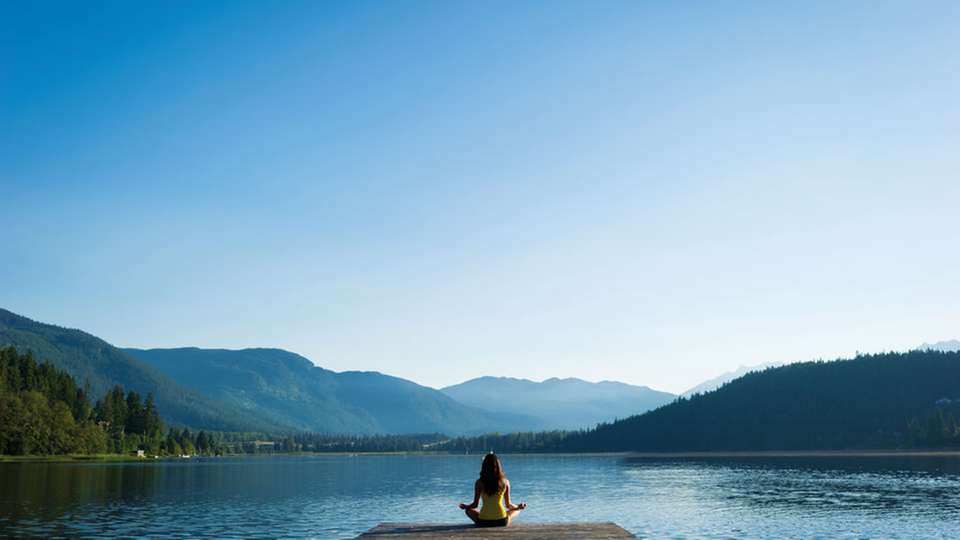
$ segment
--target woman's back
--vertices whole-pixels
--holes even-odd
[[[500,486],[500,489],[492,494],[490,494],[486,491],[485,486],[481,485],[480,488],[482,505],[479,514],[480,519],[489,520],[497,520],[507,517],[507,512],[503,503],[505,488]],[[482,484],[482,480],[477,482]]]
[[[512,504],[511,499],[511,489],[499,459],[495,454],[491,452],[485,456],[481,468],[480,477],[474,482],[474,498],[470,504],[460,503],[459,506],[476,525],[482,527],[489,527],[506,526],[526,507],[526,503]],[[477,509],[482,500],[482,506],[479,511]]]

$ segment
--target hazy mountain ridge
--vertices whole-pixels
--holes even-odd
[[[644,386],[638,386],[612,381],[590,382],[575,378],[552,378],[539,382],[517,378],[484,376],[440,389],[446,394],[462,403],[496,412],[521,411],[536,418],[553,429],[577,429],[593,427],[598,423],[626,417],[647,411],[673,401],[677,397],[671,393],[657,391]]]
[[[275,422],[287,425],[299,430],[333,433],[419,433],[438,432],[458,434],[525,429],[536,424],[535,420],[509,411],[493,413],[464,405],[435,390],[404,379],[375,372],[347,371],[338,373],[316,366],[308,359],[286,350],[262,348],[238,350],[182,348],[176,349],[125,350],[183,385],[243,411],[256,411]]]
[[[194,348],[141,350],[121,349],[83,331],[43,323],[0,309],[0,346],[11,345],[22,351],[32,351],[38,361],[47,361],[67,371],[82,385],[87,384],[95,400],[116,384],[144,395],[154,393],[161,416],[169,423],[201,429],[232,431],[282,431],[307,430],[337,433],[407,433],[440,432],[462,434],[519,429],[544,428],[534,419],[513,413],[492,413],[460,404],[440,392],[403,379],[374,372],[347,371],[339,374],[316,366],[306,358],[280,349],[208,350]]]

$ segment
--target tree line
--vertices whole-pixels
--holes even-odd
[[[9,455],[122,454],[131,454],[141,450],[150,455],[210,454],[223,453],[222,437],[202,431],[194,435],[187,429],[165,429],[152,394],[143,399],[136,391],[125,392],[119,385],[112,388],[92,406],[87,390],[78,386],[72,376],[46,362],[38,363],[31,352],[20,353],[13,347],[0,348],[0,454]]]
[[[429,451],[435,446],[449,439],[443,434],[365,435],[333,434],[305,432],[289,433],[245,432],[228,432],[218,434],[222,439],[223,444],[229,453],[240,454],[273,454],[306,452],[313,453],[378,452],[412,452]]]
[[[75,453],[86,454],[106,452],[108,447],[107,433],[98,424],[85,390],[78,387],[71,376],[47,363],[38,364],[30,353],[20,354],[12,347],[0,349],[0,453],[10,455],[49,455]]]
[[[491,451],[517,453],[542,453],[563,451],[562,442],[571,435],[578,432],[558,431],[543,432],[497,433],[468,436],[450,437],[443,434],[403,434],[357,435],[314,433],[281,434],[257,432],[219,434],[228,452],[238,454],[281,454],[286,453],[419,452],[478,453]]]
[[[492,451],[502,453],[539,453],[562,452],[565,440],[576,432],[557,430],[542,432],[525,432],[501,434],[497,433],[474,436],[452,438],[438,446],[438,450],[442,450],[455,453],[475,453]]]
[[[396,434],[362,435],[311,433],[226,432],[214,434],[219,438],[224,453],[231,454],[342,453],[413,452],[474,453],[489,451],[519,453],[541,453],[561,451],[562,441],[573,432],[551,431],[549,432],[495,433],[472,436],[450,437],[440,433],[426,434]]]
[[[960,447],[960,353],[921,351],[860,356],[851,360],[791,364],[745,375],[713,392],[680,399],[647,413],[580,431],[557,431],[450,437],[440,434],[398,435],[345,435],[314,433],[210,432],[165,426],[151,394],[142,399],[138,393],[115,386],[91,406],[88,389],[80,388],[69,374],[47,363],[38,363],[30,352],[21,353],[10,347],[0,349],[0,454],[20,455],[97,454],[102,453],[127,454],[142,450],[149,455],[206,455],[317,452],[425,452],[478,453],[487,451],[524,453],[555,452],[779,450],[812,450],[872,448],[933,448]]]
[[[936,409],[923,416],[916,416],[910,419],[907,425],[907,431],[911,446],[921,448],[960,447],[960,423],[957,419],[956,413],[960,406],[960,400],[943,399],[938,401]]]

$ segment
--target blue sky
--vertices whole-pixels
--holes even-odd
[[[0,12],[0,306],[39,320],[82,328],[121,346],[283,347],[334,370],[378,370],[437,387],[481,375],[614,379],[677,392],[741,364],[800,360],[893,349],[960,336],[960,249],[960,5],[953,2],[344,2],[233,2],[162,4],[7,3]]]

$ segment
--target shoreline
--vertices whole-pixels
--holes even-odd
[[[540,456],[563,457],[604,457],[634,459],[720,459],[743,458],[859,458],[898,457],[960,457],[960,449],[924,450],[874,449],[870,450],[735,451],[659,452],[601,452],[579,453],[562,452],[552,453],[518,453],[504,452],[500,455],[515,457]],[[153,462],[206,460],[218,458],[335,457],[370,457],[411,456],[446,457],[479,456],[483,453],[466,454],[443,452],[419,452],[400,451],[396,452],[312,452],[261,454],[234,454],[218,456],[202,456],[185,459],[174,456],[166,456],[155,459],[113,454],[82,455],[22,456],[0,455],[0,463],[66,463]]]
[[[77,454],[69,454],[65,455],[0,455],[0,463],[58,463],[65,462],[78,463],[137,462],[159,461],[162,459],[143,458],[118,454],[95,454],[91,455]]]

